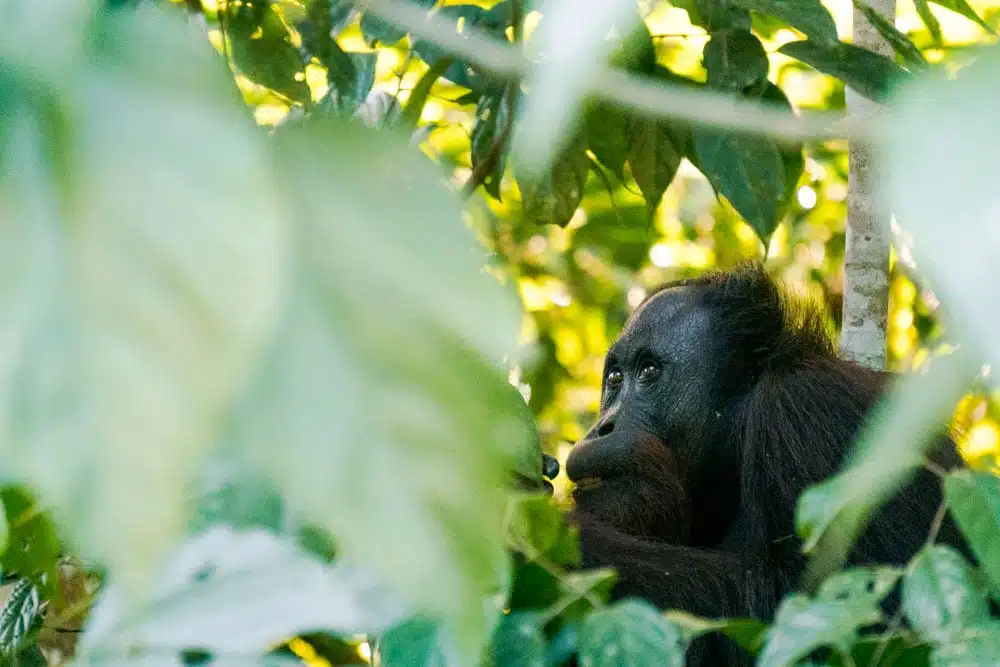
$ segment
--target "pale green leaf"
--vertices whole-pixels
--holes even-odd
[[[538,9],[544,17],[532,36],[531,47],[545,56],[532,72],[527,83],[530,89],[544,92],[527,96],[514,136],[513,151],[519,167],[528,179],[534,179],[547,172],[552,163],[566,147],[567,138],[572,137],[580,105],[594,72],[606,61],[619,42],[630,35],[641,20],[634,0],[545,0]]]
[[[932,651],[930,663],[931,667],[981,667],[1000,664],[1000,622],[993,620],[977,626],[965,628],[960,631],[957,637],[950,641],[937,644]]]
[[[1000,479],[988,473],[963,470],[950,474],[945,482],[945,491],[950,510],[974,552],[980,560],[983,569],[996,585],[1000,585]]]
[[[157,586],[153,600],[133,614],[122,608],[121,590],[112,583],[106,584],[92,613],[79,649],[88,655],[98,655],[138,645],[148,650],[179,650],[194,648],[221,653],[252,655],[298,633],[321,629],[348,634],[384,631],[405,617],[405,608],[366,567],[342,562],[331,567],[312,558],[293,544],[260,529],[237,531],[220,525],[188,541],[174,554]]]
[[[685,650],[680,630],[647,602],[636,600],[626,600],[609,607],[591,613],[581,627],[579,639],[579,664],[588,667],[680,667],[684,666]]]
[[[971,568],[962,555],[949,546],[937,545],[924,550],[918,555],[903,584],[902,601],[903,611],[914,628],[932,640],[947,640],[957,635],[963,627],[975,625],[990,618],[990,610],[985,592],[980,588]]]
[[[379,664],[383,667],[460,667],[463,663],[455,651],[452,637],[443,624],[423,618],[413,618],[393,628],[379,639],[378,644]]]
[[[30,78],[41,79],[51,83],[71,81],[78,65],[85,61],[86,40],[93,29],[92,21],[101,4],[99,0],[76,0],[70,3],[63,0],[34,0],[28,3],[17,0],[0,0],[0,60],[6,68],[14,66]]]
[[[190,32],[180,16],[159,10],[114,13],[70,88],[51,91],[54,107],[27,109],[4,118],[7,168],[0,186],[3,255],[0,300],[0,453],[18,475],[35,484],[85,554],[102,559],[134,595],[185,524],[184,486],[204,451],[210,446],[235,390],[243,383],[275,320],[277,296],[273,271],[278,249],[276,208],[258,130],[230,89],[232,81],[210,45]]]
[[[516,293],[485,272],[485,255],[463,223],[459,198],[446,184],[442,173],[403,137],[388,131],[376,132],[346,121],[326,120],[280,132],[281,182],[296,229],[287,271],[284,324],[253,388],[244,399],[236,421],[236,440],[250,448],[260,467],[278,481],[291,508],[331,532],[339,552],[370,565],[418,609],[456,624],[456,639],[463,653],[479,650],[490,632],[481,613],[483,594],[497,592],[505,580],[502,520],[514,454],[532,446],[534,434],[509,401],[522,399],[508,384],[503,360],[516,351],[521,315]]]

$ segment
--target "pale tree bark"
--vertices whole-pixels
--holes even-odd
[[[891,238],[890,215],[876,203],[877,170],[871,148],[858,142],[851,142],[849,152],[849,184],[847,207],[843,317],[840,348],[843,355],[871,368],[884,369],[886,365],[890,242]],[[855,9],[853,19],[853,44],[893,58],[893,50],[859,10]],[[848,113],[853,117],[868,116],[878,111],[878,105],[847,87],[846,94]],[[892,23],[895,18],[895,0],[863,0]]]

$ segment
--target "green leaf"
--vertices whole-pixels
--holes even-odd
[[[624,166],[627,158],[629,142],[629,119],[627,113],[618,106],[602,101],[590,101],[585,105],[584,124],[587,143],[599,163],[612,171],[620,181],[624,179]]]
[[[652,36],[647,25],[644,21],[638,21],[624,37],[614,40],[614,46],[608,57],[610,66],[634,73],[650,73],[656,66],[656,51]]]
[[[696,126],[693,130],[693,141],[699,167],[717,191],[722,194],[755,231],[766,246],[778,224],[787,198],[786,176],[781,153],[773,140],[765,137],[746,135]]]
[[[514,488],[521,490],[526,489],[543,489],[542,458],[541,441],[537,430],[532,412],[518,389],[507,383],[504,396],[498,399],[498,403],[495,407],[498,423],[503,424],[503,430],[494,434],[501,451],[508,457],[504,467],[512,473]]]
[[[835,574],[823,582],[816,596],[818,600],[835,601],[848,601],[862,605],[876,605],[892,591],[901,576],[901,572],[897,568],[881,567],[855,567]]]
[[[492,667],[546,667],[546,639],[538,623],[539,614],[535,612],[516,612],[503,616],[494,634],[492,650]]]
[[[296,634],[321,627],[345,635],[382,632],[404,618],[405,608],[366,567],[341,562],[331,567],[316,560],[291,543],[260,529],[237,531],[219,525],[185,542],[170,561],[169,569],[160,580],[156,597],[137,611],[126,613],[120,591],[113,581],[104,587],[97,605],[93,611],[79,649],[93,655],[139,646],[149,650],[180,650],[194,647],[211,652],[247,655],[267,650],[274,644]]]
[[[0,57],[5,69],[18,69],[26,78],[47,84],[68,85],[79,72],[77,67],[86,60],[86,47],[96,28],[94,18],[102,9],[100,0],[83,0],[67,3],[57,0],[37,0],[27,4],[14,0],[0,0],[0,15],[4,16],[0,24]]]
[[[40,620],[41,602],[38,588],[27,579],[21,579],[6,592],[7,597],[0,609],[0,651],[7,655],[18,652],[24,642],[35,625],[36,620]]]
[[[515,171],[521,193],[522,204],[526,221],[533,225],[553,224],[562,227],[568,224],[582,200],[590,163],[583,146],[571,146],[555,159],[548,172],[536,177],[527,177]]]
[[[437,80],[444,75],[454,62],[454,58],[446,57],[438,60],[423,74],[418,82],[411,90],[401,114],[401,125],[411,131],[416,129],[433,87]],[[476,96],[471,102],[476,103],[481,95],[477,93],[469,93]]]
[[[277,533],[285,526],[285,508],[281,497],[266,478],[236,463],[233,455],[226,457],[216,457],[200,469],[199,499],[190,528],[193,532],[199,532],[217,524],[222,524],[236,528],[260,527]]]
[[[928,0],[914,0],[915,9],[931,35],[935,45],[940,45],[942,42],[942,35],[940,23],[930,8]]]
[[[874,9],[864,0],[853,0],[855,9],[862,12],[868,20],[904,61],[909,66],[918,68],[926,66],[927,62],[919,49],[907,36],[897,29],[895,25]]]
[[[682,0],[680,4],[687,10],[692,20],[705,28],[709,32],[728,29],[750,31],[752,26],[750,12],[727,0],[686,0]]]
[[[588,615],[580,631],[579,640],[579,659],[581,664],[602,667],[626,666],[631,667],[683,667],[685,650],[679,629],[666,619],[653,607],[644,601],[626,600]]]
[[[683,157],[680,141],[670,122],[656,119],[636,118],[630,124],[628,151],[628,161],[632,175],[640,189],[647,204],[647,210],[651,216],[658,207],[664,193],[672,181]]]
[[[831,647],[847,652],[856,640],[859,628],[876,623],[882,618],[877,602],[871,596],[858,599],[825,599],[811,600],[802,594],[792,594],[785,598],[779,608],[773,625],[768,629],[763,647],[756,663],[759,667],[783,667],[794,664],[818,648]]]
[[[703,51],[703,64],[707,72],[707,82],[709,86],[723,90],[740,91],[760,83],[767,78],[769,63],[766,52],[757,37],[748,31],[727,29],[713,32]]]
[[[932,0],[930,1],[944,8],[955,12],[970,20],[977,24],[989,33],[996,35],[996,31],[978,15],[972,7],[964,0]]]
[[[0,184],[0,210],[4,219],[3,297],[0,336],[7,342],[0,380],[0,453],[18,477],[35,481],[42,500],[71,532],[84,555],[104,561],[137,595],[153,566],[184,527],[183,497],[190,474],[215,437],[237,386],[241,385],[275,322],[277,296],[272,277],[261,273],[261,266],[275,266],[278,242],[272,175],[264,166],[261,134],[231,90],[231,79],[213,49],[170,10],[149,9],[139,12],[117,12],[106,17],[106,29],[87,58],[85,73],[70,89],[52,92],[62,105],[4,117],[6,158],[13,169]]]
[[[994,665],[1000,663],[1000,622],[993,620],[974,627],[962,628],[957,637],[947,642],[937,644],[932,651],[930,664],[934,667],[980,667],[986,665]]]
[[[442,624],[425,618],[414,618],[390,630],[378,640],[378,651],[381,667],[458,667],[463,664],[455,653],[450,637]]]
[[[8,574],[17,574],[29,580],[39,588],[46,599],[50,599],[56,595],[58,588],[57,566],[61,553],[61,545],[56,528],[48,514],[42,511],[32,495],[23,486],[10,486],[0,489],[5,523],[8,527],[8,544],[0,560],[0,570]]]
[[[721,632],[733,640],[745,650],[752,655],[756,654],[762,644],[767,628],[766,624],[756,619],[748,618],[740,618],[716,620],[705,619],[680,611],[670,610],[664,615],[680,629],[685,643],[689,643],[699,636],[713,632]]]
[[[493,594],[506,580],[502,522],[511,473],[511,454],[531,446],[535,435],[510,408],[511,390],[502,360],[516,351],[521,319],[517,293],[483,270],[487,259],[463,221],[461,203],[438,167],[396,132],[371,130],[336,118],[279,132],[280,181],[295,228],[285,276],[284,326],[235,420],[239,440],[280,484],[290,508],[330,531],[341,551],[369,564],[419,610],[454,623],[461,652],[478,651],[488,638],[481,611],[483,594]],[[377,247],[383,261],[371,262],[370,249]]]
[[[497,142],[505,142],[510,133],[513,120],[510,113],[512,105],[510,97],[513,92],[510,86],[503,85],[486,92],[479,100],[476,110],[476,118],[471,138],[471,163],[474,170],[495,151],[500,150],[494,166],[483,182],[484,189],[495,199],[500,200],[500,187],[506,164],[506,145]]]
[[[388,46],[398,43],[407,33],[393,24],[378,16],[376,12],[366,11],[362,17],[360,24],[363,37],[369,46],[374,46],[379,43]],[[421,8],[430,9],[436,4],[438,0],[404,0],[407,2]]]
[[[924,550],[918,556],[903,583],[902,608],[913,627],[927,637],[936,641],[946,640],[956,636],[963,627],[976,625],[988,620],[990,616],[989,604],[985,592],[978,586],[971,568],[962,555],[949,546],[937,545]]]
[[[556,560],[560,565],[567,554],[553,553],[564,549],[565,535],[569,531],[563,514],[552,498],[546,495],[525,495],[513,498],[507,532],[511,547],[533,558],[544,557],[548,560]]]
[[[902,78],[907,77],[907,72],[890,59],[865,49],[841,42],[831,46],[807,40],[787,43],[780,48],[779,52],[802,61],[823,73],[840,79],[863,96],[876,101],[882,101]]]
[[[819,0],[732,0],[733,4],[748,10],[776,17],[802,32],[809,38],[818,42],[832,45],[838,41],[837,28],[832,16]]]
[[[965,470],[952,472],[946,479],[945,485],[946,498],[953,516],[966,537],[982,568],[990,577],[995,585],[1000,585],[1000,479],[987,473]]]
[[[222,10],[225,14],[226,37],[229,43],[229,51],[236,66],[247,78],[296,102],[306,104],[311,100],[309,87],[301,76],[306,66],[299,50],[292,41],[292,35],[281,15],[270,2],[227,3]]]
[[[785,196],[784,205],[778,215],[783,216],[790,204],[795,200],[798,184],[805,167],[804,144],[800,142],[795,144],[782,143],[777,146],[781,155],[785,174]],[[765,101],[782,107],[790,111],[794,111],[788,99],[779,87],[768,81],[762,93],[761,99]]]

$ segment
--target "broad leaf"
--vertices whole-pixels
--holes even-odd
[[[547,172],[537,176],[525,175],[518,166],[515,172],[521,192],[522,204],[526,221],[533,225],[553,224],[561,227],[568,224],[582,200],[590,163],[583,146],[571,146],[556,158]]]
[[[4,179],[0,184],[0,215],[5,221],[0,336],[5,342],[0,362],[0,454],[20,477],[33,481],[87,556],[102,559],[134,594],[185,524],[184,489],[192,471],[217,435],[217,429],[274,324],[277,295],[268,268],[276,264],[278,215],[270,172],[265,168],[259,132],[232,91],[231,80],[212,48],[172,13],[149,7],[140,12],[117,12],[107,18],[102,40],[92,40],[84,72],[70,90],[51,92],[63,108],[27,109],[4,118]]]
[[[867,19],[900,57],[911,67],[921,67],[927,64],[926,60],[913,42],[904,34],[897,29],[895,25],[874,9],[864,0],[853,0],[855,9],[863,13]]]
[[[282,95],[295,102],[306,103],[310,101],[310,89],[300,75],[306,68],[300,52],[293,42],[291,31],[276,8],[269,2],[240,3],[227,3],[222,10],[225,14],[225,33],[232,58],[237,68],[249,79]]]
[[[881,101],[907,73],[892,60],[874,52],[849,44],[839,42],[831,46],[808,40],[788,43],[780,48],[779,52],[802,61],[820,71],[840,79],[860,94],[872,100]]]
[[[370,565],[421,611],[455,622],[461,651],[477,651],[488,635],[480,613],[483,594],[495,592],[504,580],[505,557],[501,527],[507,485],[518,455],[538,442],[512,401],[524,401],[508,384],[502,360],[516,350],[521,317],[515,293],[484,271],[485,256],[462,221],[460,201],[437,168],[402,136],[335,120],[278,133],[282,184],[296,226],[288,263],[283,327],[252,390],[246,396],[236,420],[239,441],[250,447],[260,467],[280,483],[290,507],[330,531],[342,553]],[[371,249],[379,248],[379,261],[372,261]]]
[[[961,15],[977,24],[989,33],[995,35],[996,31],[978,15],[966,0],[929,0],[940,6],[955,12]]]
[[[105,585],[81,643],[81,651],[95,655],[136,646],[151,650],[179,650],[194,648],[215,652],[248,655],[264,651],[279,641],[296,634],[322,628],[348,635],[384,631],[405,617],[405,609],[372,574],[369,568],[343,563],[331,567],[312,558],[292,544],[262,530],[235,531],[218,526],[186,542],[172,558],[168,570],[159,582],[155,598],[137,613],[123,614],[121,590],[112,583]]]
[[[234,461],[234,455],[226,457],[218,456],[207,462],[199,472],[199,497],[190,529],[195,533],[219,524],[237,528],[263,528],[279,534],[285,526],[286,516],[283,500],[266,477],[246,468]]]
[[[974,627],[963,628],[956,637],[950,641],[937,644],[932,651],[930,664],[934,667],[980,667],[986,665],[995,665],[1000,663],[1000,622],[993,620]]]
[[[945,481],[946,498],[951,512],[980,562],[982,568],[992,580],[995,586],[1000,584],[1000,479],[992,475],[981,472],[964,470],[951,473]]]
[[[766,53],[758,38],[748,31],[736,30],[722,30],[713,32],[703,51],[703,65],[707,72],[707,82],[709,86],[723,90],[740,92],[765,80],[768,73],[769,61]]]
[[[513,499],[508,514],[507,536],[511,547],[533,559],[544,558],[545,562],[553,563],[559,566],[576,566],[579,562],[578,534],[568,525],[563,513],[550,496],[531,495]]]
[[[579,637],[579,659],[582,664],[597,667],[683,667],[685,652],[680,630],[646,602],[635,600],[627,600],[592,613],[583,624]]]
[[[976,581],[971,567],[959,552],[943,544],[923,550],[917,557],[903,584],[902,605],[905,613],[912,626],[928,638],[939,641],[955,637],[963,627],[973,626],[988,620],[990,616],[989,604],[985,594]]]
[[[855,599],[811,600],[804,595],[792,594],[784,599],[778,610],[774,623],[767,631],[764,644],[756,664],[760,667],[783,667],[794,664],[818,648],[833,647],[847,652],[856,639],[859,628],[876,623],[882,618],[877,602],[873,602],[871,598]]]
[[[782,155],[774,141],[765,137],[746,135],[696,126],[693,131],[693,143],[699,167],[717,191],[722,194],[755,231],[766,246],[780,221],[780,216],[786,201],[786,177]]]
[[[624,166],[627,158],[629,143],[629,118],[626,111],[619,107],[603,101],[592,101],[585,106],[584,125],[588,146],[600,164],[609,169],[621,181],[624,177]]]
[[[735,3],[724,0],[683,0],[679,3],[687,10],[693,22],[704,27],[709,32],[728,29],[750,31],[752,26],[750,12],[740,7]]]
[[[37,586],[46,598],[51,599],[57,592],[58,573],[57,568],[62,549],[55,526],[47,513],[43,512],[32,495],[23,487],[11,486],[0,489],[5,520],[9,530],[7,547],[0,558],[0,568],[5,573],[20,575]]]
[[[836,25],[830,13],[823,5],[820,0],[731,0],[733,4],[745,9],[776,17],[802,32],[809,38],[821,43],[832,44],[836,43],[838,38]]]
[[[491,659],[491,667],[546,667],[546,639],[539,625],[538,618],[539,614],[535,612],[516,612],[504,616],[498,626],[494,634]]]
[[[674,610],[666,612],[665,616],[680,629],[685,643],[689,643],[699,636],[714,632],[720,632],[733,640],[751,655],[756,654],[762,644],[767,628],[766,624],[756,619],[748,618],[740,618],[716,620],[705,619],[683,612]]]
[[[494,165],[483,181],[483,188],[496,199],[500,200],[500,186],[506,163],[507,140],[511,134],[513,118],[511,112],[513,103],[510,97],[514,91],[508,85],[502,85],[484,93],[477,104],[476,117],[471,139],[471,163],[474,170],[487,160],[494,160]]]
[[[635,118],[630,125],[628,151],[628,161],[632,175],[639,187],[647,204],[647,210],[651,216],[658,207],[664,193],[672,181],[683,157],[680,141],[670,121],[645,118]]]
[[[863,606],[876,605],[890,593],[900,578],[901,572],[895,568],[881,567],[856,567],[836,573],[822,583],[816,597],[820,601],[846,601]]]
[[[414,618],[392,629],[380,638],[378,644],[379,664],[383,667],[459,667],[463,663],[456,654],[451,638],[442,624],[423,618]]]

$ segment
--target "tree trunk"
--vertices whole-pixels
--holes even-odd
[[[876,173],[871,147],[852,141],[849,151],[849,188],[847,202],[843,321],[840,344],[843,355],[871,368],[883,370],[886,366],[887,347],[886,342],[889,288],[890,215],[876,203]],[[855,8],[853,20],[853,44],[894,58],[892,48],[862,14]],[[848,87],[846,91],[848,114],[857,117],[869,115],[879,110],[877,104],[863,97]],[[895,0],[861,0],[892,22],[895,18]]]

